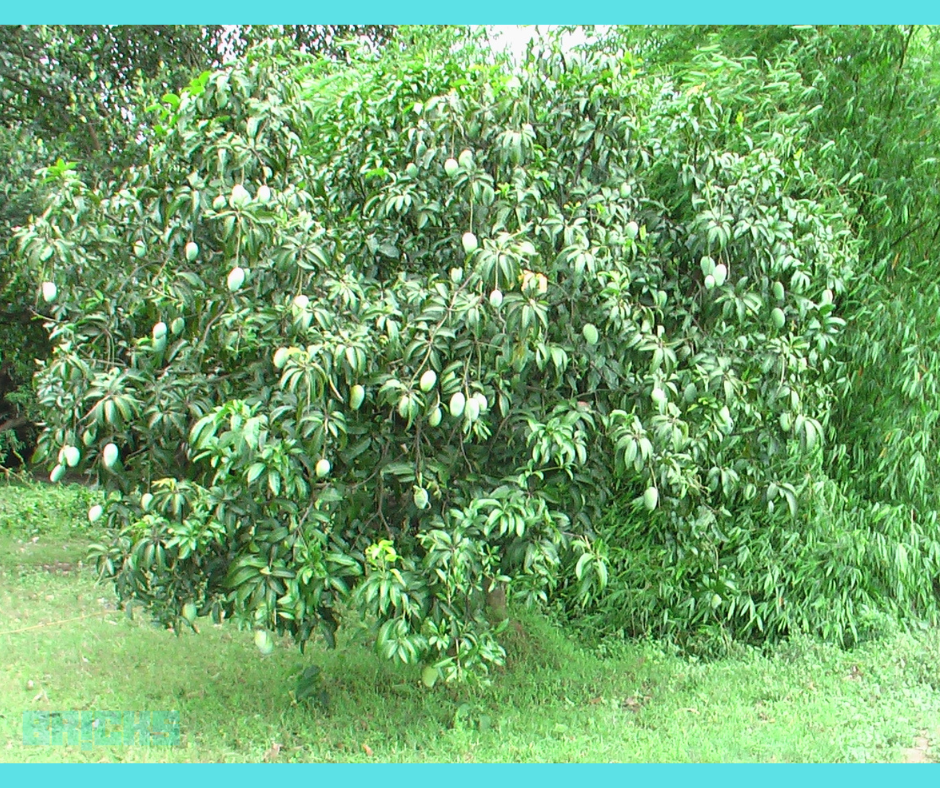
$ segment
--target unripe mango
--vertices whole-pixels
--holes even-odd
[[[457,392],[451,397],[450,404],[450,412],[453,418],[458,418],[462,416],[466,405],[466,400],[465,395],[461,392]]]
[[[231,191],[230,200],[232,207],[238,208],[243,207],[250,202],[250,195],[244,187],[240,184],[236,184]]]
[[[109,469],[115,466],[119,458],[119,449],[112,441],[104,446],[102,455],[104,464]]]
[[[227,280],[227,284],[230,291],[235,292],[242,286],[245,280],[245,272],[243,268],[237,266],[230,271]]]
[[[408,419],[411,405],[411,398],[409,394],[404,394],[400,399],[398,405],[397,410],[402,419]]]
[[[430,391],[435,385],[437,381],[437,374],[432,370],[426,370],[420,378],[419,385],[422,391],[426,393]]]
[[[466,401],[465,414],[468,420],[472,422],[476,421],[479,417],[480,413],[480,408],[478,400],[472,397]]]
[[[350,389],[350,398],[349,402],[350,406],[353,410],[358,410],[362,404],[365,398],[365,390],[362,385],[356,384]]]
[[[275,368],[278,369],[282,369],[286,364],[289,357],[289,349],[285,347],[280,347],[274,354],[272,361]]]
[[[274,644],[269,634],[266,630],[257,630],[254,634],[254,641],[256,646],[262,655],[265,656],[269,655],[273,652]]]
[[[68,467],[76,467],[80,460],[80,452],[77,447],[69,445],[64,448],[63,455],[65,462]]]

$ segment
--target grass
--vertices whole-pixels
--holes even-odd
[[[113,594],[81,561],[93,533],[82,515],[95,494],[82,488],[0,484],[0,761],[319,762],[341,761],[710,762],[934,761],[940,750],[940,632],[903,634],[847,653],[806,640],[791,642],[770,656],[745,651],[734,659],[704,663],[680,657],[654,643],[618,643],[590,652],[538,617],[522,614],[523,633],[508,643],[511,664],[486,687],[423,687],[417,668],[386,663],[373,654],[361,635],[352,631],[334,652],[311,648],[305,657],[285,641],[268,657],[259,656],[249,633],[201,620],[199,633],[174,634],[115,610]],[[67,710],[177,710],[181,721],[181,745],[173,747],[24,746],[23,712]],[[291,691],[298,674],[311,663],[322,667],[327,706],[294,703]]]

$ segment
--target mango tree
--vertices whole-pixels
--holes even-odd
[[[467,41],[423,44],[418,33],[411,45],[337,67],[275,46],[257,49],[161,103],[147,162],[94,189],[66,167],[48,171],[54,188],[44,214],[18,235],[55,348],[39,379],[47,426],[40,443],[52,471],[75,464],[113,491],[100,516],[117,534],[98,554],[123,600],[143,602],[160,621],[180,627],[207,613],[255,630],[259,649],[271,650],[270,632],[289,633],[301,646],[318,632],[330,643],[344,616],[372,624],[379,653],[455,677],[500,661],[499,627],[486,613],[486,592],[502,587],[517,602],[540,603],[561,592],[581,604],[602,595],[610,567],[595,525],[613,501],[628,502],[628,518],[689,548],[707,550],[725,521],[745,511],[792,519],[799,505],[797,483],[818,451],[830,393],[822,376],[839,324],[835,304],[853,253],[851,234],[794,149],[802,127],[772,128],[772,114],[749,127],[707,92],[640,75],[627,57],[548,50],[513,72]],[[696,592],[710,615],[727,615],[736,589],[718,565],[697,578]]]

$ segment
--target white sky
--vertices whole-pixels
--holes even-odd
[[[558,26],[550,25],[488,25],[487,29],[494,47],[507,49],[517,61],[524,55],[526,46],[531,39],[542,32],[549,30]],[[585,36],[580,33],[565,35],[564,44],[566,48],[580,44],[585,41]]]

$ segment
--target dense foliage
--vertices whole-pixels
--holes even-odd
[[[30,422],[39,418],[31,392],[30,382],[36,369],[34,360],[48,353],[48,339],[41,323],[33,319],[35,283],[31,272],[18,262],[14,264],[12,251],[4,251],[4,242],[0,241],[0,466],[26,459],[36,436]],[[0,159],[4,166],[4,174],[0,181],[0,233],[11,235],[11,228],[27,224],[43,192],[43,185],[35,182],[35,172],[46,163],[43,147],[27,130],[0,128]]]
[[[708,653],[736,638],[758,643],[808,631],[848,645],[899,623],[936,618],[940,574],[931,346],[940,299],[928,259],[937,225],[932,39],[912,28],[649,28],[611,31],[576,53],[548,41],[514,70],[453,29],[404,31],[395,49],[355,54],[345,64],[313,58],[282,42],[263,44],[164,98],[143,127],[137,163],[106,181],[63,163],[45,170],[46,210],[17,235],[18,255],[55,348],[38,376],[38,396],[48,427],[39,446],[55,480],[72,467],[92,474],[113,491],[104,512],[118,536],[97,551],[124,601],[136,600],[177,628],[209,612],[253,628],[262,652],[272,647],[269,631],[290,632],[302,645],[318,632],[330,642],[342,620],[367,621],[382,655],[427,664],[426,681],[500,662],[501,611],[487,609],[487,597],[546,603],[589,631],[663,636]]]
[[[124,597],[144,600],[162,620],[180,622],[196,611],[236,617],[259,631],[291,631],[303,642],[319,629],[330,639],[343,610],[375,623],[379,650],[391,657],[433,663],[451,675],[500,658],[482,592],[503,583],[515,598],[604,602],[609,558],[595,527],[610,510],[674,553],[699,555],[685,625],[725,623],[735,632],[783,632],[776,587],[755,587],[738,567],[762,531],[773,541],[799,532],[833,394],[827,376],[840,326],[836,304],[855,259],[846,203],[804,163],[803,87],[791,72],[781,71],[772,90],[743,65],[723,62],[718,85],[639,77],[627,59],[546,51],[513,77],[467,45],[443,59],[438,42],[333,69],[295,55],[260,50],[167,99],[150,159],[113,186],[92,188],[70,170],[60,168],[48,210],[18,239],[23,253],[58,291],[47,310],[56,348],[41,376],[40,396],[50,422],[41,444],[52,462],[91,467],[116,491],[107,513],[124,530],[103,558]],[[617,554],[617,589],[630,594]],[[764,102],[742,113],[745,96]]]
[[[847,321],[829,378],[835,396],[827,425],[827,448],[811,482],[827,502],[817,521],[808,505],[790,558],[767,531],[761,549],[750,548],[754,584],[777,584],[791,611],[777,619],[787,631],[798,625],[850,643],[898,622],[937,617],[938,586],[936,396],[937,367],[932,354],[940,302],[931,259],[940,225],[936,109],[940,96],[934,31],[925,27],[649,28],[618,31],[613,43],[643,54],[649,68],[694,81],[707,77],[711,86],[725,78],[724,60],[749,56],[750,78],[774,87],[783,68],[802,85],[806,135],[800,147],[813,168],[844,196],[852,211],[845,215],[858,239],[859,262],[840,301],[840,315]],[[673,560],[673,579],[664,587],[657,572],[644,575],[631,546],[622,559],[631,566],[624,588],[649,587],[639,620],[648,626],[650,611],[661,612],[665,594],[677,605],[689,597],[683,560]],[[687,615],[653,629],[688,638]],[[613,540],[620,546],[637,544],[618,530]],[[746,117],[756,100],[745,93],[741,105]],[[602,608],[606,614],[621,611],[617,600]],[[605,627],[622,618],[600,615]]]
[[[251,44],[270,37],[287,39],[296,47],[334,59],[348,58],[350,38],[375,47],[388,42],[393,30],[385,26],[123,26],[80,25],[0,26],[0,304],[0,454],[0,467],[30,456],[34,442],[32,423],[38,419],[31,383],[35,359],[45,357],[49,346],[41,322],[33,319],[32,300],[33,286],[9,243],[13,229],[41,211],[45,185],[34,174],[59,159],[73,162],[88,183],[107,182],[126,167],[145,158],[154,128],[146,109],[154,100],[187,84],[193,76],[243,53]]]
[[[303,25],[299,26],[65,25],[20,26],[0,26],[0,114],[4,126],[26,128],[45,140],[55,140],[60,151],[99,167],[119,168],[132,156],[138,136],[146,133],[150,125],[140,111],[145,101],[186,84],[193,76],[243,54],[251,45],[269,38],[286,39],[299,49],[335,59],[347,59],[350,53],[349,40],[358,38],[377,46],[391,39],[391,28],[381,26]]]
[[[748,27],[672,27],[622,31],[621,44],[643,52],[652,68],[682,73],[696,70],[696,59],[716,53],[736,58],[753,53],[756,78],[772,81],[774,64],[787,62],[807,89],[810,131],[804,148],[818,171],[827,175],[853,206],[852,226],[860,241],[860,264],[842,304],[849,327],[840,349],[846,366],[833,419],[833,450],[827,458],[827,472],[869,500],[911,506],[926,512],[937,508],[937,445],[934,433],[937,372],[932,359],[938,301],[932,258],[940,232],[940,131],[935,113],[940,97],[936,31],[922,26],[842,27]]]

